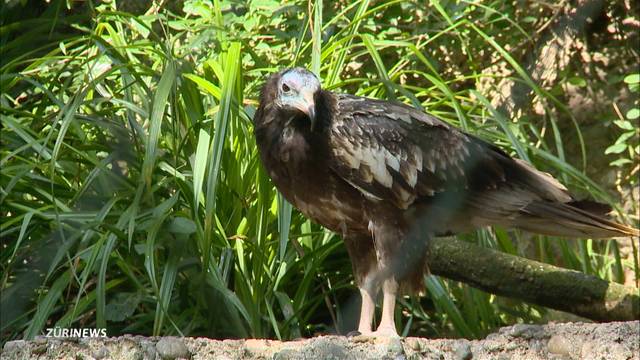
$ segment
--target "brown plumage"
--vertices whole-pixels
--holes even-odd
[[[398,288],[413,291],[421,288],[425,268],[425,245],[430,236],[453,234],[491,225],[518,228],[542,234],[572,237],[602,238],[620,236],[638,236],[638,230],[607,219],[608,206],[590,201],[576,201],[562,184],[548,174],[540,172],[524,161],[514,159],[497,147],[451,126],[436,118],[406,105],[330,92],[321,89],[318,79],[305,69],[295,68],[272,75],[263,87],[258,110],[254,118],[254,131],[263,164],[279,191],[306,216],[341,235],[351,258],[355,276],[363,297],[359,332],[371,333],[373,302],[380,286],[384,291],[383,314],[376,334],[395,335],[393,309]]]

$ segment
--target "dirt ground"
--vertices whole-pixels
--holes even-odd
[[[16,340],[6,343],[0,356],[1,360],[34,359],[106,359],[123,360],[212,359],[220,360],[239,359],[381,359],[446,359],[466,360],[478,359],[640,359],[640,321],[598,324],[588,323],[563,323],[543,325],[517,325],[503,328],[482,340],[409,338],[397,339],[376,339],[361,337],[324,336],[296,341],[280,341],[256,339],[236,340],[216,340],[200,338],[123,336],[115,338],[102,338],[66,339],[41,337],[31,341]]]

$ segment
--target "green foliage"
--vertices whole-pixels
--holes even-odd
[[[560,135],[548,140],[534,118],[514,122],[501,116],[481,92],[469,89],[495,75],[481,73],[482,64],[492,60],[511,68],[516,78],[554,106],[552,95],[539,88],[506,48],[530,39],[531,22],[515,23],[515,8],[509,3],[431,2],[428,6],[404,1],[372,2],[361,0],[348,5],[296,2],[256,1],[248,2],[187,0],[180,15],[164,9],[136,16],[119,10],[112,1],[78,8],[60,0],[43,7],[41,17],[28,20],[17,15],[24,5],[7,8],[3,16],[0,114],[2,120],[1,185],[2,339],[40,335],[45,327],[107,327],[109,336],[128,333],[225,337],[273,337],[287,339],[352,329],[356,320],[350,263],[339,238],[303,217],[277,194],[259,162],[250,124],[263,78],[281,68],[297,65],[310,66],[330,89],[408,102],[493,142],[563,179],[571,189],[611,203],[613,197],[565,159]],[[404,334],[478,337],[505,323],[540,321],[545,309],[487,294],[459,283],[429,276],[427,296],[401,299]],[[617,256],[615,243],[577,242],[537,237],[539,259],[623,282],[625,269],[632,267]],[[518,244],[522,234],[495,228],[459,237],[514,254],[524,255]],[[637,153],[628,136],[608,150],[633,161]],[[615,123],[627,132],[635,112]],[[637,87],[637,76],[626,82]]]
[[[620,158],[610,163],[610,165],[620,167],[625,166],[634,166],[637,158],[640,154],[640,146],[637,141],[640,134],[640,128],[634,125],[640,117],[640,101],[638,97],[640,90],[640,73],[635,73],[625,77],[624,81],[628,86],[630,91],[635,97],[634,106],[628,110],[624,117],[619,113],[619,119],[612,122],[623,131],[614,143],[605,150],[605,154],[619,154]],[[632,168],[630,174],[625,180],[630,181],[632,185],[637,183],[637,179],[633,176],[638,170]]]

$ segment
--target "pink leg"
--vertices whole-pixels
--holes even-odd
[[[392,277],[385,280],[383,284],[383,304],[381,321],[377,329],[372,335],[381,336],[397,337],[399,336],[397,332],[394,319],[396,298],[398,287],[397,281]]]
[[[358,332],[363,335],[370,335],[372,332],[372,324],[375,307],[374,296],[371,292],[364,288],[360,288],[361,297],[362,301],[359,324],[358,328]]]

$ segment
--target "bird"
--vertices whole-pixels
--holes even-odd
[[[576,200],[559,181],[525,161],[512,157],[499,147],[406,104],[333,92],[323,89],[319,78],[304,67],[283,69],[271,75],[262,87],[253,121],[253,129],[261,162],[278,191],[306,217],[341,236],[352,264],[354,278],[361,296],[360,315],[356,334],[385,337],[398,337],[393,311],[398,295],[422,292],[429,265],[425,261],[428,241],[434,237],[458,234],[489,226],[503,226],[551,236],[602,238],[621,236],[638,236],[639,230],[607,219],[610,206],[589,200]],[[373,331],[373,319],[377,297],[382,289],[382,312],[378,326]]]

